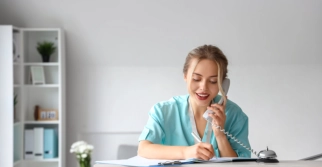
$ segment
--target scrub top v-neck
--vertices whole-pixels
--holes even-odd
[[[152,107],[149,113],[149,118],[140,136],[139,137],[139,141],[143,140],[147,140],[155,144],[158,144],[170,146],[191,146],[197,144],[194,138],[190,132],[197,131],[195,124],[193,127],[194,118],[192,122],[189,112],[189,95],[185,95],[183,96],[176,96],[166,101],[159,102]],[[226,104],[226,115],[225,130],[232,134],[248,147],[250,147],[248,139],[248,119],[247,115],[243,112],[239,106],[232,101],[228,100]],[[207,125],[201,142],[208,142],[213,145],[214,150],[217,157],[220,157],[216,139],[212,130],[211,126]],[[250,157],[250,151],[249,151],[234,141],[228,138],[228,142],[229,141],[232,148],[236,153],[240,157]],[[221,96],[217,95],[213,100],[216,104],[220,100]],[[207,132],[210,128],[211,132]],[[198,134],[197,132],[194,134]],[[208,136],[210,139],[208,140]]]
[[[188,109],[189,115],[192,131],[195,135],[200,138],[202,142],[210,143],[210,141],[212,133],[211,123],[209,122],[207,122],[204,132],[202,140],[201,137],[200,137],[198,132],[197,129],[194,116],[194,112],[188,100],[189,105],[188,104]],[[196,145],[197,142],[198,143],[197,139],[194,139]]]

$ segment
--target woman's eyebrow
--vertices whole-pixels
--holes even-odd
[[[199,76],[201,76],[203,75],[196,73],[192,73]],[[217,77],[217,75],[212,75],[214,76],[210,76],[209,78],[213,77]]]

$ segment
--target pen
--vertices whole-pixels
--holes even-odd
[[[191,133],[194,138],[199,142],[202,142],[200,138],[198,137],[197,136],[193,131],[192,133]]]
[[[157,164],[163,166],[166,165],[170,165],[183,164],[179,161],[168,161],[164,162],[160,162]]]

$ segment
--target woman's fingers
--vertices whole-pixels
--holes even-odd
[[[218,110],[219,112],[224,113],[225,107],[224,105],[215,104],[211,104],[211,106],[210,107]]]
[[[226,118],[225,111],[225,106],[217,104],[212,104],[212,105],[207,108],[207,109],[212,111],[214,113],[209,113],[208,116],[210,116],[213,120],[212,124],[213,122],[215,125],[222,126],[220,127],[224,126]]]
[[[197,154],[198,158],[200,158],[204,160],[208,160],[212,158],[214,155],[214,153],[212,145],[208,143],[199,143],[198,149],[197,150]]]
[[[223,112],[221,111],[220,110],[220,109],[216,107],[210,106],[211,107],[207,107],[207,109],[212,111],[214,112],[211,114],[216,115],[218,116],[221,117],[223,116]]]

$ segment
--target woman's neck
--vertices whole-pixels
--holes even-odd
[[[202,117],[202,116],[207,109],[207,106],[199,106],[194,102],[192,101],[194,100],[189,99],[190,107],[191,107],[195,117]]]

